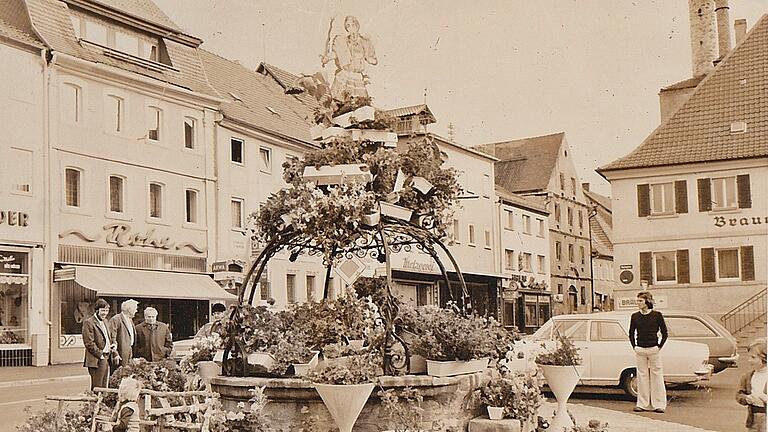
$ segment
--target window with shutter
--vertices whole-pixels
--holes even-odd
[[[731,280],[740,278],[739,250],[735,248],[730,248],[726,249],[716,249],[716,259],[717,265],[715,266],[718,281],[723,280]]]
[[[697,179],[698,193],[698,202],[699,212],[707,212],[712,210],[711,191],[711,184],[709,178],[701,178]]]
[[[750,178],[748,174],[738,175],[737,180],[738,208],[751,208],[751,195]]]
[[[754,250],[753,246],[749,245],[750,246],[743,246],[740,248],[741,258],[741,276],[742,280],[747,281],[751,281],[755,280],[754,255]]]
[[[677,283],[690,283],[689,257],[689,252],[686,248],[682,250],[677,250],[676,254],[677,268]]]
[[[675,181],[675,209],[676,213],[680,214],[684,213],[688,213],[687,181],[683,180]]]
[[[638,217],[645,217],[650,215],[650,186],[647,184],[641,184],[637,186],[637,201]]]
[[[650,285],[654,284],[653,277],[653,257],[651,252],[640,252],[639,257],[639,263],[640,281],[646,281]]]
[[[701,248],[702,282],[706,283],[711,282],[715,282],[715,265],[714,248]]]
[[[654,262],[654,274],[656,282],[663,282],[674,283],[677,281],[676,258],[676,252],[672,251],[666,251],[662,252],[653,252]]]

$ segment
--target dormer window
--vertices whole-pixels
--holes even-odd
[[[70,16],[75,36],[81,40],[102,46],[121,53],[153,62],[160,62],[159,47],[159,39],[130,29],[113,25],[82,13],[72,12]]]

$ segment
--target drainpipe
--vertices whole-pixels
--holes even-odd
[[[43,143],[42,148],[43,170],[43,185],[42,189],[43,195],[43,221],[46,228],[43,232],[43,251],[46,279],[43,290],[43,315],[47,328],[48,339],[51,340],[53,326],[51,313],[52,287],[53,280],[50,272],[53,261],[52,228],[51,224],[53,207],[51,203],[52,194],[51,189],[52,185],[51,176],[53,169],[53,163],[51,155],[52,140],[51,135],[51,111],[50,106],[51,84],[51,75],[58,59],[57,53],[47,49],[42,49],[40,55],[41,59],[43,83],[43,90],[42,94],[43,100],[42,116],[43,122]],[[49,341],[47,364],[51,364],[52,358],[52,345]]]
[[[590,258],[590,277],[591,293],[591,297],[590,314],[594,308],[595,293],[594,284],[594,270],[593,261],[594,253],[593,251],[592,240],[591,221],[597,213],[596,207],[593,205],[588,214],[588,230],[589,236]]]

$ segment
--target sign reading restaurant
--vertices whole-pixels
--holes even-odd
[[[143,247],[166,250],[174,249],[179,250],[187,248],[197,253],[204,253],[207,249],[190,242],[182,242],[178,243],[174,241],[169,237],[156,234],[154,228],[141,232],[134,231],[130,224],[122,223],[112,223],[102,227],[103,232],[92,235],[87,234],[82,231],[75,229],[68,230],[60,233],[58,237],[62,239],[71,236],[77,237],[84,241],[91,243],[97,242],[101,240],[103,233],[105,243],[115,245],[119,247]]]

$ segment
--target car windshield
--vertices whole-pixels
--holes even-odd
[[[551,337],[552,321],[551,319],[548,321],[532,335],[532,340],[538,341],[549,340]]]

